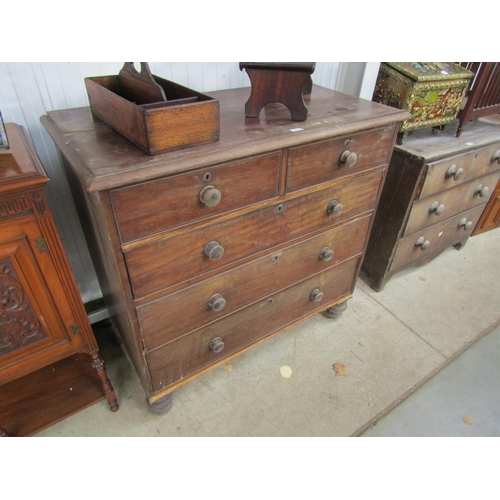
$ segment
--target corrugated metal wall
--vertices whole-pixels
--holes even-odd
[[[123,63],[62,62],[50,63],[36,62],[10,63],[0,62],[0,108],[5,122],[15,122],[25,127],[31,136],[37,152],[51,180],[48,184],[48,198],[66,251],[84,302],[95,300],[102,296],[69,188],[56,147],[39,122],[39,117],[51,110],[87,106],[88,102],[84,81],[86,76],[113,75],[119,72]],[[250,82],[245,72],[240,71],[237,62],[170,63],[164,62],[151,62],[150,66],[152,73],[193,89],[203,92],[248,86]],[[313,77],[314,83],[325,87],[349,92],[349,89],[338,87],[339,74],[343,76],[342,66],[350,63],[318,62]],[[341,86],[345,85],[343,77]]]

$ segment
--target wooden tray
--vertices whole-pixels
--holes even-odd
[[[219,102],[208,96],[151,74],[147,63],[141,63],[141,72],[137,71],[132,63],[125,63],[119,75],[84,78],[92,113],[119,133],[151,155],[194,145],[218,141],[220,134],[220,117]]]

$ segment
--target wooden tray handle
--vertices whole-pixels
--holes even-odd
[[[147,62],[141,62],[141,72],[137,71],[132,62],[125,62],[123,67],[118,75],[120,84],[130,95],[134,95],[137,104],[146,104],[167,101],[164,90],[154,79]]]

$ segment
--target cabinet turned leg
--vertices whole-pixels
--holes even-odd
[[[98,353],[92,353],[91,356],[92,362],[92,366],[96,371],[101,381],[103,393],[110,407],[111,411],[115,412],[119,409],[119,405],[117,399],[114,389],[109,379],[108,379],[104,364],[104,361],[100,358]]]
[[[347,308],[347,301],[345,301],[329,308],[325,311],[323,313],[325,316],[329,318],[336,319],[340,318],[344,312]]]
[[[10,436],[4,428],[0,425],[0,437],[8,437]]]
[[[172,409],[174,396],[174,391],[165,396],[153,402],[152,403],[149,399],[147,400],[149,408],[157,415],[164,415]]]

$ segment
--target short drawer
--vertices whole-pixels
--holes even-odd
[[[110,195],[122,243],[126,243],[153,234],[207,218],[278,196],[281,151],[269,154],[201,169],[130,187],[113,190]]]
[[[336,265],[363,251],[370,222],[372,215],[367,215],[304,241],[266,255],[241,266],[137,308],[138,317],[146,349],[150,350],[246,306],[268,295]]]
[[[493,173],[480,177],[451,189],[444,191],[423,199],[414,202],[411,211],[404,233],[405,236],[435,224],[459,213],[487,202],[497,183],[500,176],[500,172],[493,172]]]
[[[464,239],[469,236],[475,227],[483,211],[485,205],[481,205],[468,211],[459,214],[424,229],[416,232],[400,240],[390,270],[393,271],[412,261],[413,261],[441,247],[450,246]]]
[[[136,299],[145,296],[194,277],[199,277],[211,271],[258,253],[373,210],[384,171],[380,170],[357,179],[348,179],[326,189],[284,201],[260,210],[205,226],[131,250],[125,254],[130,279]]]
[[[420,198],[424,198],[433,194],[456,186],[470,181],[475,178],[500,169],[500,160],[495,160],[494,155],[495,151],[499,151],[500,145],[496,145],[490,147],[430,163],[427,166],[427,172],[425,180],[420,193]]]
[[[260,339],[279,331],[305,317],[328,308],[331,303],[352,293],[360,259],[354,258],[323,273],[255,303],[248,307],[211,324],[206,327],[146,353],[155,390],[161,390],[249,346]],[[211,341],[219,336],[223,346],[222,351],[216,352],[210,348]],[[318,290],[323,295],[313,295],[314,290]],[[314,297],[323,299],[315,302]]]
[[[339,138],[306,146],[295,147],[289,150],[287,180],[287,191],[291,192],[311,186],[323,183],[373,167],[388,163],[395,130],[394,126]]]

